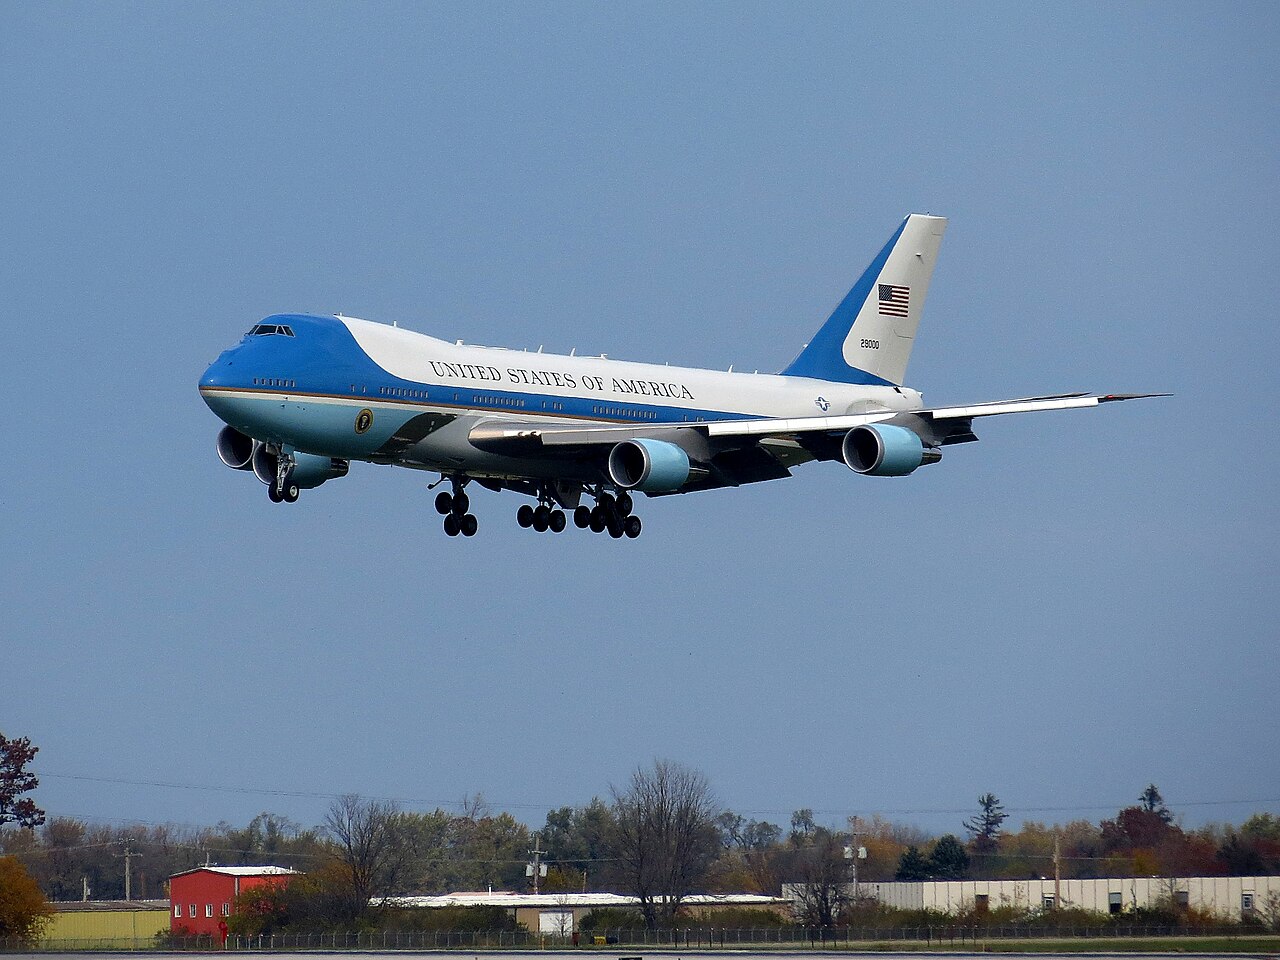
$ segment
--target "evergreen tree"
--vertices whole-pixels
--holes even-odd
[[[1150,783],[1139,797],[1142,809],[1150,813],[1154,813],[1167,825],[1172,823],[1173,815],[1168,809],[1158,789],[1154,783]]]
[[[923,856],[915,845],[910,845],[901,856],[895,877],[896,881],[922,881],[930,878],[930,861]]]
[[[981,853],[992,853],[996,848],[1002,824],[1008,815],[1003,812],[1003,805],[993,793],[988,793],[978,798],[981,810],[977,816],[964,822],[964,827],[970,834],[974,851]]]
[[[962,845],[954,835],[948,834],[938,840],[928,861],[931,873],[936,879],[953,880],[965,879],[969,868],[970,860]]]

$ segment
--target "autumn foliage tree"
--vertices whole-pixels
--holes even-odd
[[[47,901],[39,886],[15,856],[0,857],[0,941],[13,938],[23,944],[30,945],[39,938],[54,911]]]
[[[10,739],[0,733],[0,825],[11,821],[21,827],[32,828],[45,823],[45,815],[30,798],[21,797],[37,787],[39,780],[26,768],[40,748],[32,746],[30,740],[26,737]]]

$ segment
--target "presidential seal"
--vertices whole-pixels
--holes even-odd
[[[373,422],[373,412],[367,408],[363,408],[357,415],[355,420],[354,429],[356,434],[364,434],[371,426]]]

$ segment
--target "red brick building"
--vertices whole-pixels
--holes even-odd
[[[232,914],[235,898],[241,893],[258,887],[285,885],[297,871],[277,866],[205,866],[174,875],[170,879],[170,916],[171,932],[178,933],[219,935],[219,923]]]

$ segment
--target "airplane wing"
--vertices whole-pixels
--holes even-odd
[[[666,439],[684,448],[693,457],[714,467],[704,487],[734,485],[789,476],[789,467],[810,460],[840,459],[840,441],[851,428],[876,423],[890,423],[907,427],[920,435],[926,446],[937,446],[976,441],[971,422],[980,417],[1091,407],[1110,402],[1164,396],[1169,394],[1106,394],[1072,393],[905,411],[886,410],[847,415],[792,418],[733,419],[698,423],[598,425],[484,420],[469,431],[470,442],[483,449],[512,456],[528,455],[603,458],[614,444],[636,438]]]

